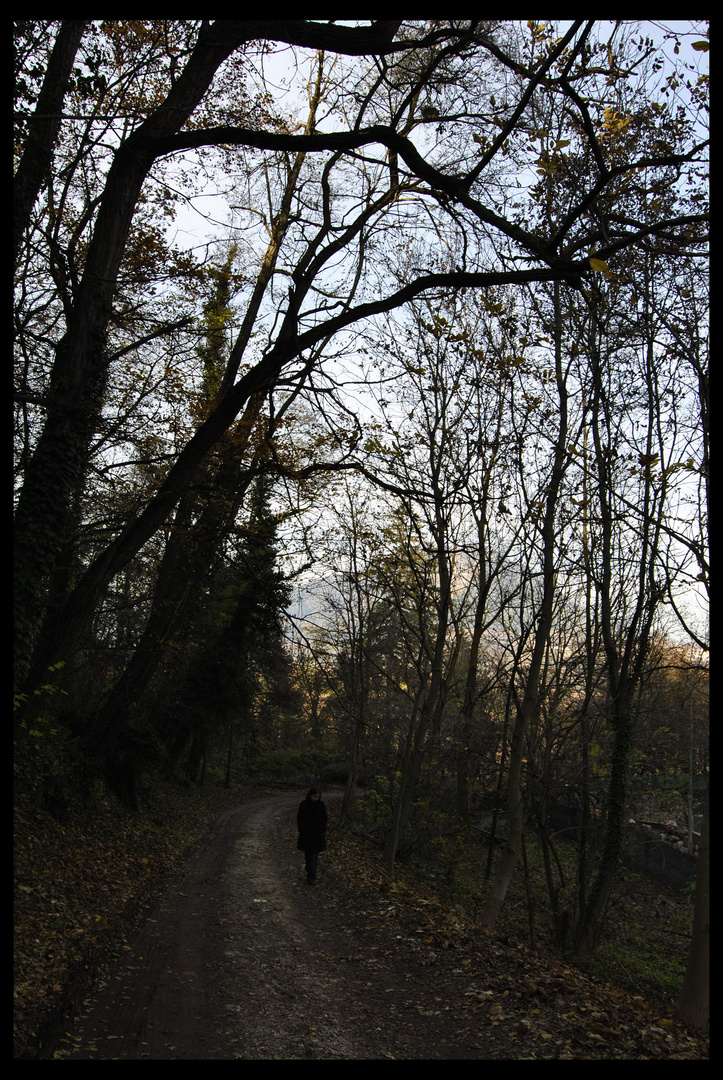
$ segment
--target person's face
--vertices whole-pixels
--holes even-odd
[[[321,796],[317,793],[311,796],[312,801],[318,801],[320,797]]]

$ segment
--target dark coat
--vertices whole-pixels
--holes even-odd
[[[297,822],[299,833],[297,844],[297,849],[307,852],[321,852],[326,850],[326,832],[328,817],[325,805],[321,799],[314,803],[308,794],[306,798],[300,805],[297,815]]]

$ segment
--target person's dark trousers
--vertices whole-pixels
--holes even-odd
[[[315,884],[316,880],[318,859],[318,852],[305,852],[305,860],[307,879],[308,884]]]

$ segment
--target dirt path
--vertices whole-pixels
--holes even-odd
[[[463,1029],[455,1018],[464,986],[455,989],[452,973],[440,981],[443,972],[426,969],[378,912],[361,910],[358,898],[335,874],[333,848],[320,857],[319,885],[308,887],[303,872],[303,857],[295,848],[295,814],[301,794],[258,800],[220,816],[202,847],[187,863],[120,962],[106,986],[67,1040],[65,1058],[104,1060],[119,1059],[273,1059],[486,1058],[474,1031]]]

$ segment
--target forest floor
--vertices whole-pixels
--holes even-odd
[[[306,885],[302,854],[296,851],[295,813],[304,789],[280,792],[252,786],[242,792],[166,793],[153,812],[121,817],[109,802],[90,836],[20,806],[16,833],[16,1058],[111,1060],[161,1059],[292,1060],[407,1059],[490,1060],[583,1059],[702,1060],[708,1057],[707,1040],[688,1030],[665,1008],[586,976],[556,959],[479,928],[437,899],[385,883],[377,861],[352,835],[337,828],[341,792],[324,792],[330,813],[329,850],[321,856],[317,886]],[[188,824],[195,819],[192,851],[188,849]]]

